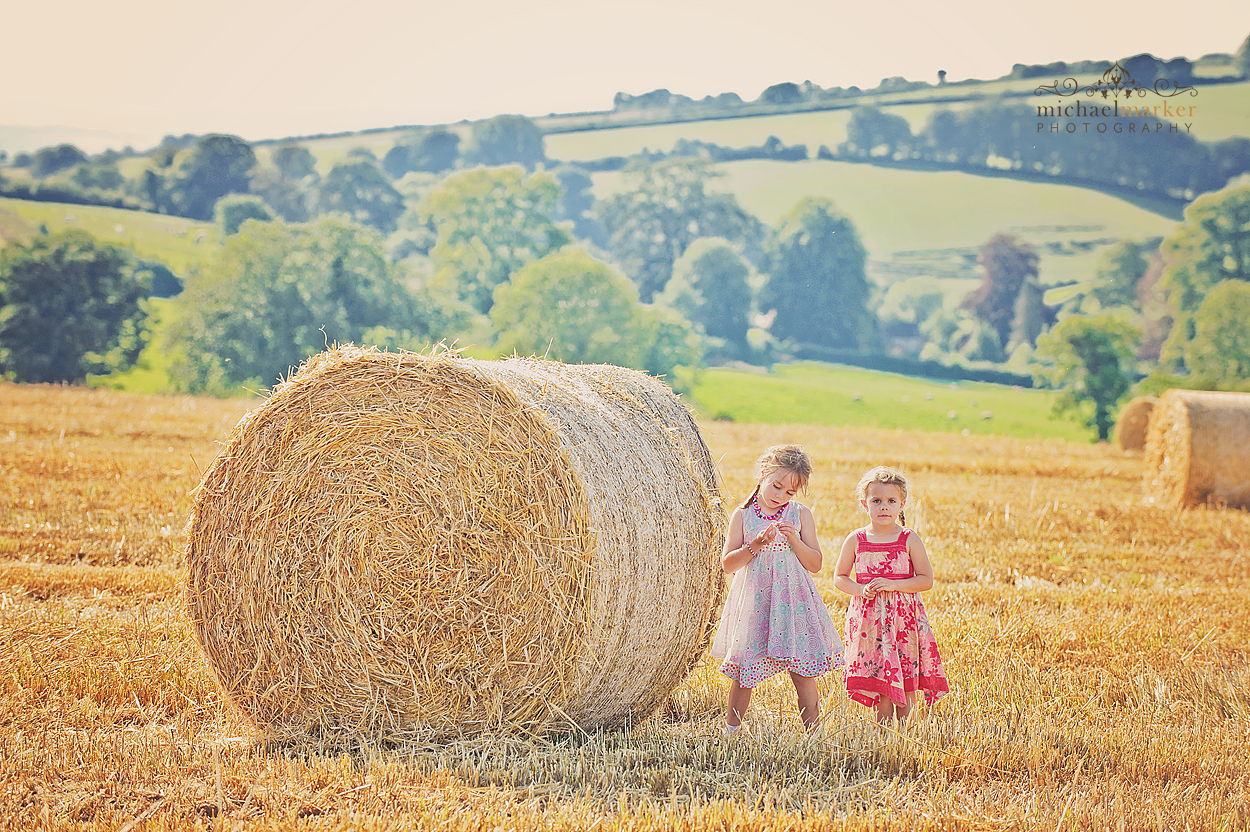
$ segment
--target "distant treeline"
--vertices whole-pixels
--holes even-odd
[[[574,163],[586,172],[622,169],[631,162],[690,156],[720,163],[752,159],[798,161],[814,157],[892,165],[910,164],[1062,180],[1163,197],[1178,204],[1220,187],[1250,169],[1250,137],[1203,143],[1190,131],[1201,128],[1201,114],[1187,125],[1181,119],[1118,119],[1040,115],[1043,107],[1080,102],[1088,108],[1095,98],[1030,94],[1030,105],[1005,97],[958,109],[937,109],[917,134],[905,118],[874,107],[855,107],[844,140],[810,147],[786,144],[774,136],[761,145],[735,148],[695,139],[680,139],[670,151],[648,151]],[[387,230],[398,213],[398,197],[370,167],[394,181],[411,172],[437,173],[463,167],[519,162],[530,168],[546,164],[542,129],[522,116],[500,116],[471,125],[463,142],[461,132],[440,127],[409,130],[380,160],[364,149],[353,150],[348,167],[322,180],[302,156],[295,170],[288,164],[258,165],[253,146],[235,136],[169,136],[145,156],[149,162],[137,176],[123,177],[116,163],[134,150],[89,156],[70,144],[15,155],[10,164],[30,170],[31,181],[0,181],[0,195],[24,199],[133,208],[208,220],[216,200],[227,193],[259,193],[282,217],[299,221],[351,201],[351,191],[369,190],[376,205],[351,211]],[[617,93],[613,112],[651,110],[684,121],[700,108],[720,117],[745,107],[835,104],[848,107],[865,92],[855,87],[825,89],[809,82],[771,85],[752,103],[730,92],[697,100],[660,89],[639,96]],[[1165,61],[1144,53],[1118,62],[1092,61],[1014,66],[1009,78],[1063,79],[1101,75],[1112,68],[1136,85],[1131,104],[1200,104],[1196,89],[1167,99],[1141,91],[1158,87],[1170,92],[1203,81],[1195,77],[1194,63],[1182,58]],[[897,77],[883,79],[873,94],[929,88],[933,85]],[[1250,77],[1250,54],[1245,46],[1231,59],[1236,77]],[[291,162],[290,142],[268,145]]]
[[[613,101],[613,113],[648,111],[671,111],[675,113],[708,112],[724,115],[735,110],[784,107],[820,109],[824,107],[837,108],[853,105],[853,99],[868,95],[891,94],[937,87],[954,89],[986,83],[979,78],[947,83],[944,72],[938,72],[938,84],[909,80],[900,76],[884,78],[875,89],[863,90],[857,86],[824,88],[807,80],[802,83],[785,82],[768,86],[755,101],[747,101],[732,92],[696,99],[661,88],[640,95],[618,92]],[[1218,82],[1195,75],[1195,62],[1182,58],[1166,60],[1144,53],[1117,61],[1093,60],[1039,64],[1015,64],[1010,73],[1001,80],[1042,79],[1059,81],[1068,77],[1100,76],[1118,65],[1143,87],[1153,87],[1160,79],[1172,86]],[[1239,51],[1238,56],[1228,56],[1235,74],[1226,79],[1250,78],[1250,67]]]

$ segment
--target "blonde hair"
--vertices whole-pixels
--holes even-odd
[[[787,471],[799,480],[799,490],[806,490],[812,471],[812,460],[799,444],[770,446],[756,461],[757,484],[753,492],[742,505],[743,509],[748,508],[759,492],[761,484],[764,478],[780,470]]]
[[[856,487],[857,500],[862,501],[866,500],[868,487],[873,484],[892,485],[900,489],[902,500],[905,504],[908,494],[908,487],[905,475],[894,469],[884,466],[879,466],[870,470],[861,478]],[[906,525],[905,514],[900,511],[900,524]]]

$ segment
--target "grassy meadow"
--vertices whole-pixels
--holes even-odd
[[[1104,445],[988,435],[703,421],[704,437],[719,464],[727,502],[744,498],[752,484],[751,462],[763,446],[783,441],[803,442],[817,463],[809,494],[827,558],[817,582],[836,621],[845,616],[845,599],[831,588],[831,552],[860,521],[850,492],[863,470],[878,463],[903,467],[914,485],[908,516],[930,550],[938,581],[925,599],[945,660],[952,692],[901,730],[881,730],[840,693],[836,676],[821,681],[825,723],[815,739],[801,734],[789,685],[775,678],[757,691],[745,735],[727,743],[717,735],[727,686],[710,659],[701,663],[654,718],[628,732],[467,738],[445,744],[359,741],[300,745],[271,745],[223,700],[201,658],[184,613],[180,551],[190,492],[233,425],[254,401],[145,396],[82,388],[0,384],[0,829],[80,830],[497,829],[637,830],[1050,829],[1238,829],[1250,826],[1250,615],[1249,513],[1202,507],[1182,510],[1152,505],[1140,495],[1141,459]]]
[[[40,225],[46,225],[51,233],[73,228],[83,229],[101,242],[133,251],[138,257],[163,263],[181,278],[198,270],[211,255],[219,238],[214,224],[173,216],[99,206],[72,205],[5,198],[0,197],[0,247],[7,240],[26,240],[38,232]]]
[[[796,423],[825,426],[1009,436],[1027,440],[1041,438],[1088,442],[1097,435],[1092,428],[1080,424],[1071,412],[1058,417],[1053,414],[1054,391],[1015,388],[1005,385],[965,381],[954,382],[910,377],[859,368],[811,362],[774,365],[770,371],[722,367],[698,370],[683,377],[684,397],[702,418],[740,423]]]

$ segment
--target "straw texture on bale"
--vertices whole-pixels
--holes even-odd
[[[1121,411],[1116,423],[1114,432],[1116,443],[1122,451],[1140,451],[1145,448],[1148,428],[1151,413],[1158,400],[1155,396],[1146,396],[1133,399]]]
[[[1250,393],[1240,393],[1170,390],[1162,395],[1152,411],[1144,457],[1145,469],[1144,484],[1146,495],[1166,505],[1185,506],[1212,503],[1250,509]]]
[[[573,366],[528,358],[495,362],[341,347],[314,357],[241,420],[197,490],[188,529],[188,596],[193,625],[211,668],[229,699],[257,724],[278,735],[337,729],[383,733],[429,730],[444,734],[504,727],[613,727],[642,719],[663,703],[705,650],[725,588],[719,558],[724,520],[712,460],[688,411],[668,388],[640,372],[609,366]]]

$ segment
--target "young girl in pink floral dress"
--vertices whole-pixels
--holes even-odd
[[[819,723],[819,697],[816,679],[841,664],[841,645],[837,631],[811,576],[821,569],[823,558],[811,512],[792,498],[807,485],[812,469],[811,459],[797,444],[770,447],[757,461],[758,482],[754,494],[730,516],[722,558],[724,571],[734,574],[711,653],[724,660],[720,671],[732,679],[723,734],[728,737],[739,731],[755,685],[782,671],[788,671],[797,695],[801,719],[809,731]]]
[[[843,543],[835,568],[834,586],[851,596],[848,607],[844,679],[850,699],[875,709],[878,721],[905,720],[915,704],[919,690],[930,705],[948,691],[939,651],[919,593],[933,587],[933,571],[921,538],[902,524],[908,485],[902,473],[880,466],[866,473],[857,486],[860,505],[868,513],[869,525],[850,533]]]

